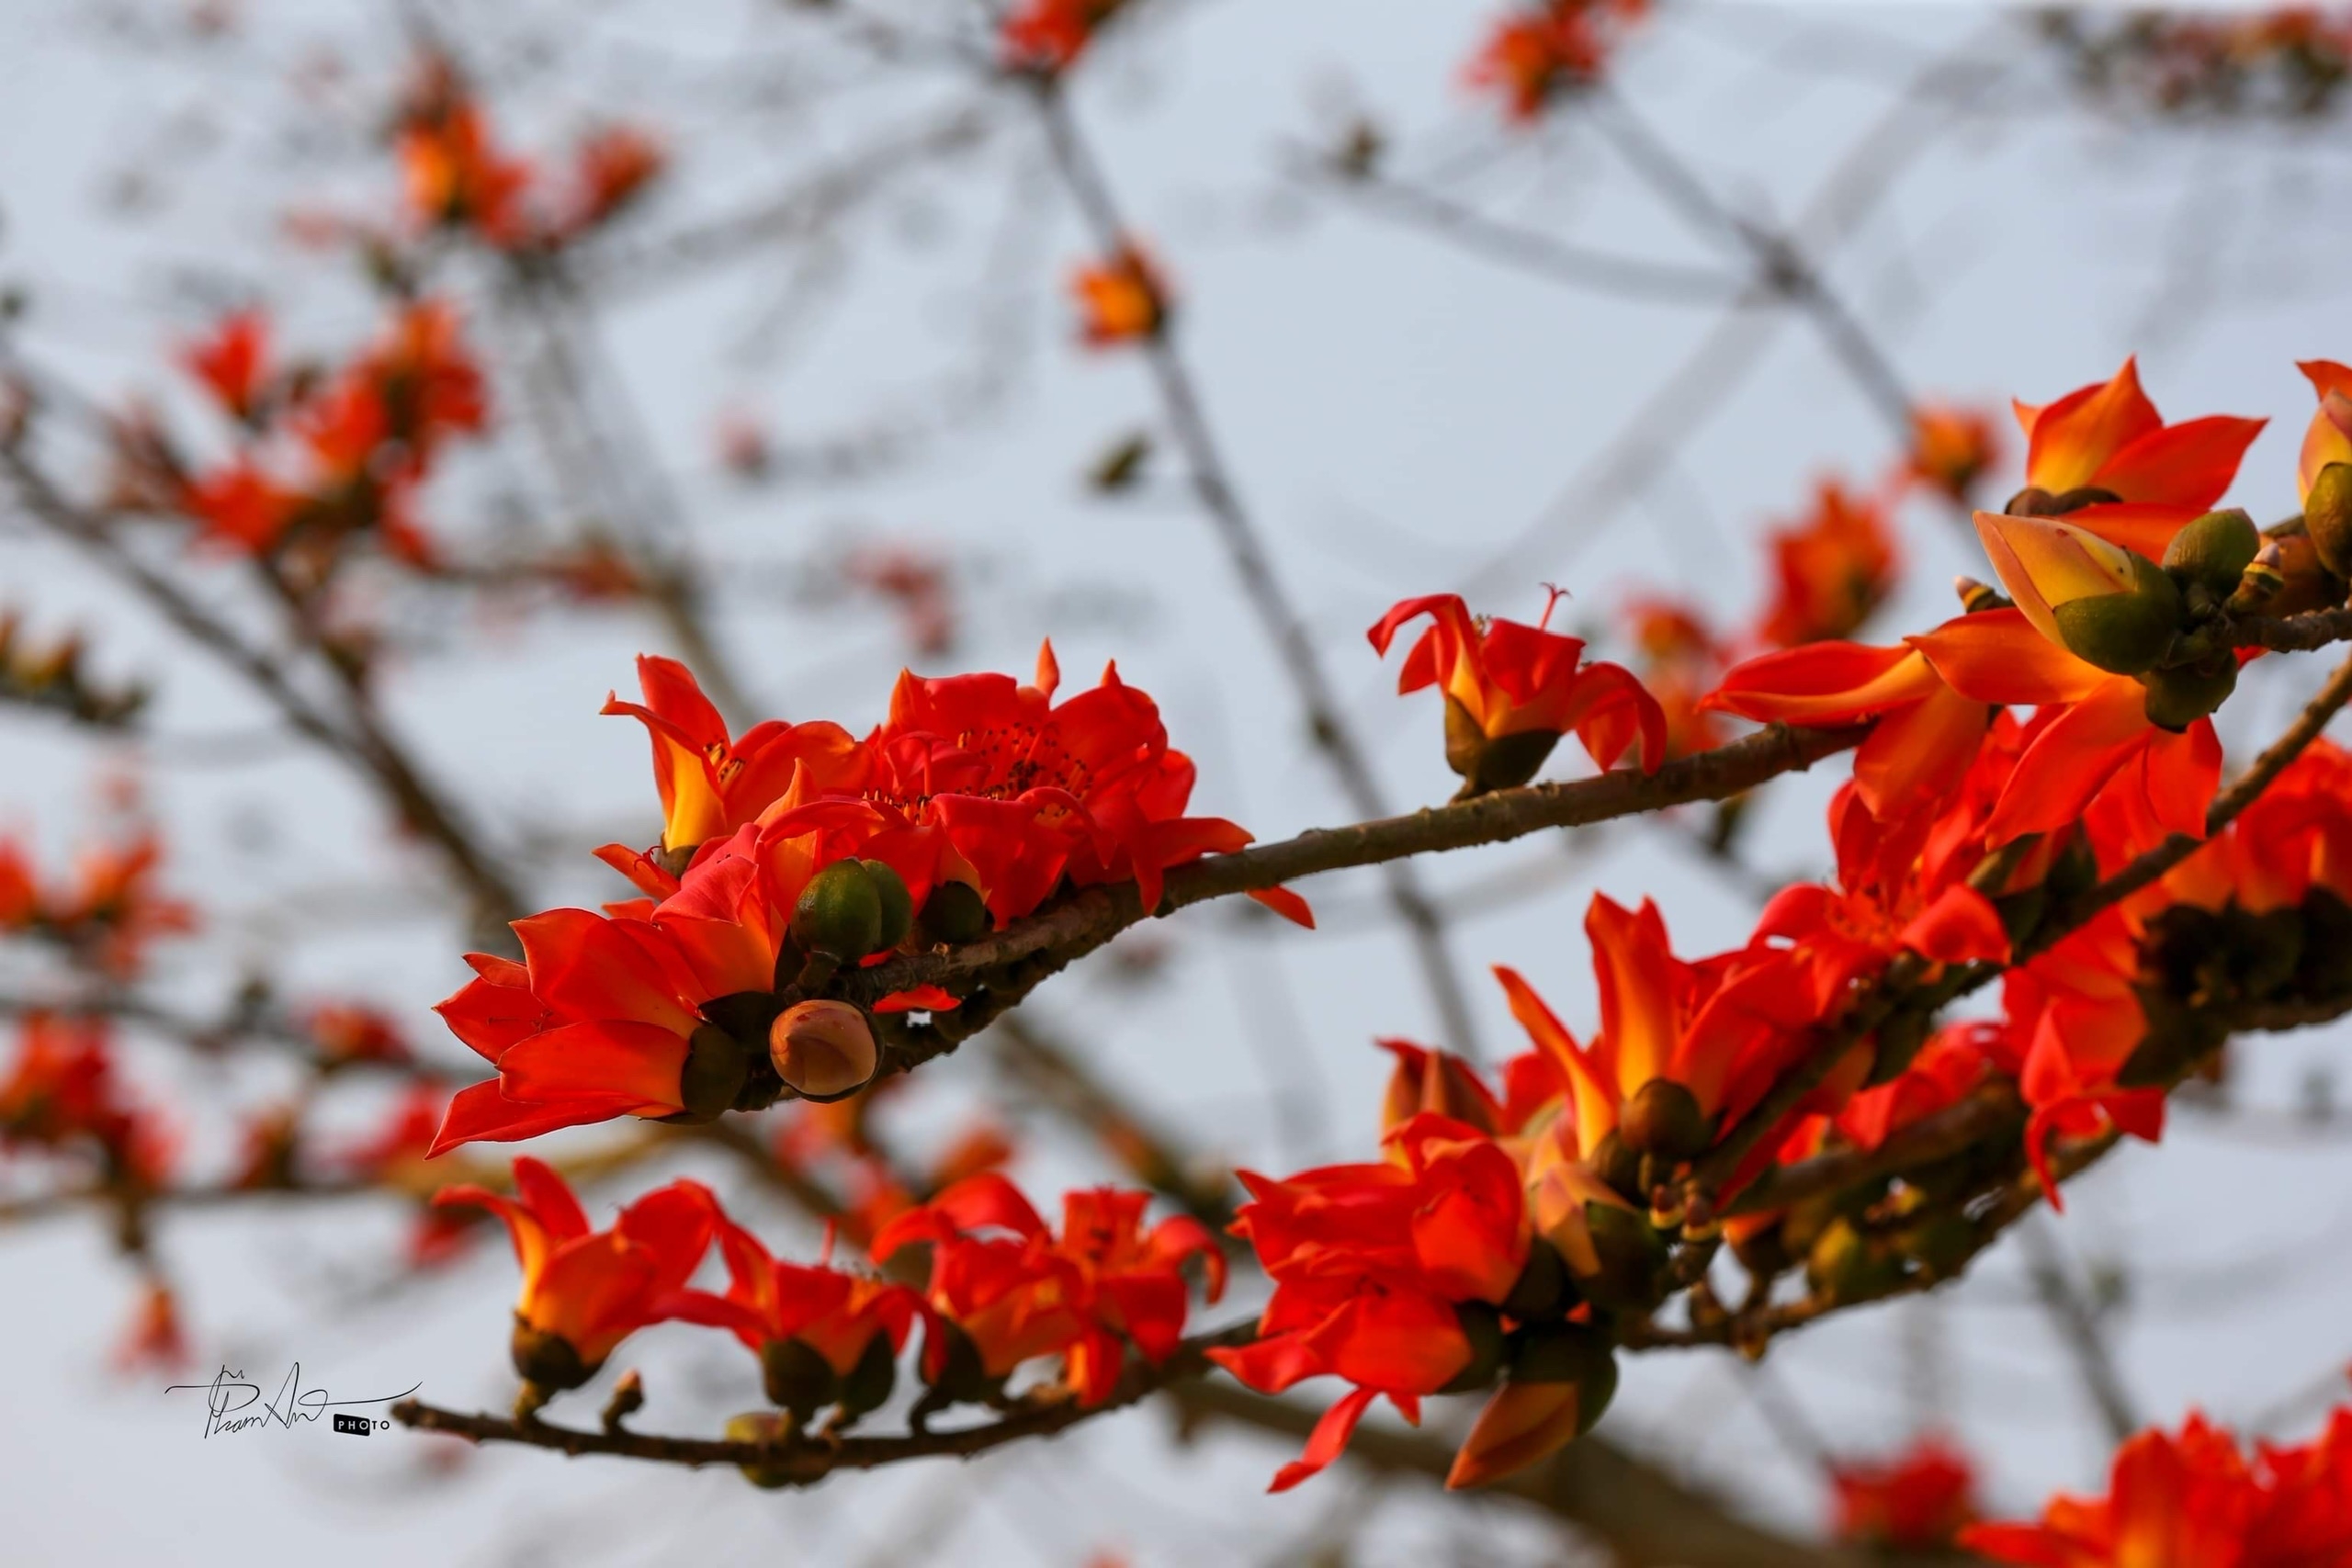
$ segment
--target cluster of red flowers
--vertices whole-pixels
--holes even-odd
[[[2079,13],[2052,13],[2046,32],[2070,58],[2080,81],[2092,94],[2165,115],[2313,117],[2331,109],[2352,73],[2352,17],[2344,7],[2295,5],[2267,10],[2207,14],[2145,7],[2109,19]]]
[[[1224,1256],[1198,1223],[1179,1216],[1145,1226],[1146,1194],[1102,1189],[1069,1193],[1058,1235],[1001,1175],[968,1178],[891,1223],[872,1245],[878,1264],[922,1243],[928,1282],[921,1287],[834,1267],[830,1251],[813,1266],[783,1260],[724,1213],[707,1189],[682,1179],[630,1203],[611,1229],[594,1232],[568,1186],[541,1162],[516,1158],[513,1198],[469,1185],[443,1190],[435,1205],[487,1207],[507,1224],[524,1275],[512,1345],[516,1371],[543,1395],[584,1384],[628,1334],[658,1322],[684,1321],[730,1331],[760,1359],[768,1398],[798,1423],[833,1409],[837,1427],[882,1405],[895,1386],[897,1359],[919,1321],[925,1326],[921,1369],[930,1404],[1002,1402],[1008,1379],[1025,1363],[1058,1357],[1060,1382],[1080,1404],[1101,1404],[1114,1389],[1131,1346],[1148,1364],[1163,1363],[1180,1346],[1188,1311],[1187,1263],[1197,1259],[1213,1302],[1224,1286]],[[730,1279],[723,1296],[689,1286],[715,1238]]]
[[[2139,1568],[2140,1564],[2193,1565],[2197,1568],[2319,1568],[2352,1561],[2352,1408],[2338,1408],[2318,1439],[2294,1447],[2260,1444],[2250,1461],[2229,1434],[2193,1413],[2177,1436],[2152,1429],[2130,1439],[2115,1455],[2107,1495],[2092,1499],[2059,1495],[2047,1506],[2040,1524],[1986,1524],[1969,1527],[1960,1537],[1962,1546],[1996,1562],[2041,1568]]]
[[[59,942],[76,957],[113,979],[128,979],[140,973],[153,941],[193,931],[197,919],[192,906],[164,895],[157,886],[163,848],[153,833],[141,832],[120,843],[94,848],[82,854],[71,886],[44,886],[26,849],[14,839],[0,839],[0,933],[22,933]]]
[[[447,57],[429,53],[420,60],[395,118],[394,138],[409,209],[422,225],[464,231],[498,250],[551,249],[571,242],[601,225],[639,197],[662,171],[665,160],[660,145],[643,131],[620,124],[590,132],[575,148],[568,177],[551,184],[527,162],[500,150],[486,114]]]
[[[1626,36],[1647,16],[1650,0],[1535,0],[1499,20],[1464,73],[1470,84],[1500,96],[1510,119],[1532,124],[1555,101],[1598,77]]]
[[[22,1021],[17,1055],[0,1082],[0,1146],[68,1155],[95,1154],[107,1182],[141,1190],[156,1190],[167,1176],[175,1140],[153,1113],[135,1104],[123,1092],[108,1032],[100,1020],[30,1014]]]
[[[786,1088],[820,1100],[855,1092],[879,1066],[869,1020],[844,1002],[786,999],[783,987],[815,988],[839,965],[877,962],[890,952],[972,940],[1037,908],[1060,888],[1133,882],[1146,908],[1157,906],[1168,868],[1250,841],[1231,821],[1183,815],[1194,780],[1191,761],[1170,746],[1155,704],[1108,667],[1098,686],[1057,704],[1059,671],[1047,647],[1031,685],[1000,674],[899,679],[886,721],[861,741],[831,722],[763,723],[734,738],[683,665],[652,657],[639,661],[645,703],[607,703],[647,725],[665,821],[659,843],[645,852],[612,845],[598,852],[645,895],[598,913],[561,908],[516,922],[524,962],[472,954],[478,977],[440,1009],[455,1032],[497,1068],[499,1077],[458,1095],[437,1148],[483,1138],[512,1139],[618,1115],[714,1115],[739,1101],[767,1103]],[[878,1013],[953,1009],[956,997],[928,987],[877,1002]],[[1301,923],[1312,923],[1303,900],[1279,888],[1254,896]]]
[[[451,439],[484,430],[489,409],[483,377],[462,340],[455,310],[446,303],[425,300],[401,305],[379,338],[337,371],[277,362],[267,319],[255,310],[233,313],[187,351],[183,361],[236,430],[235,450],[223,461],[192,471],[157,430],[140,419],[128,420],[117,429],[115,501],[125,507],[186,515],[200,523],[206,543],[276,560],[298,589],[322,582],[349,549],[364,540],[420,570],[435,565],[435,548],[414,517],[415,497]]]

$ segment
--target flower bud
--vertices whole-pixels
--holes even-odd
[[[1584,1216],[1599,1267],[1589,1275],[1579,1274],[1576,1282],[1587,1300],[1607,1310],[1645,1310],[1656,1303],[1659,1292],[1660,1276],[1668,1259],[1667,1247],[1642,1213],[1614,1205],[1594,1201],[1584,1204]]]
[[[878,1050],[865,1015],[853,1005],[831,999],[800,1002],[779,1014],[769,1028],[770,1057],[780,1078],[806,1100],[820,1103],[846,1098],[872,1081],[878,1065]]]
[[[1611,1129],[1590,1152],[1588,1162],[1603,1183],[1629,1200],[1645,1200],[1647,1196],[1639,1190],[1640,1155],[1629,1145],[1619,1130]]]
[[[2030,485],[2013,495],[2003,506],[2004,514],[2041,517],[2051,515],[2056,504],[2054,493],[2041,487]]]
[[[1978,534],[2003,583],[2030,622],[2045,637],[2097,667],[2117,673],[2137,673],[2154,665],[2168,648],[2182,618],[2180,593],[2170,577],[2144,558],[2074,525],[2040,518],[2011,517],[1979,512],[1975,517]]]
[[[1613,1397],[1618,1379],[1611,1347],[1599,1332],[1582,1325],[1562,1325],[1529,1332],[1514,1357],[1504,1385],[1483,1409],[1447,1476],[1449,1489],[1483,1485],[1521,1470],[1555,1451],[1596,1425]]]
[[[2345,580],[2330,571],[2323,562],[2302,518],[2297,517],[2265,531],[2266,545],[2247,576],[2249,586],[2267,561],[2278,578],[2276,589],[2258,607],[2263,615],[2285,616],[2342,604],[2346,592]]]
[[[696,1123],[709,1122],[733,1107],[749,1068],[749,1052],[729,1031],[707,1023],[695,1031],[689,1039],[687,1055],[680,1075],[681,1119]]]
[[[2210,512],[2183,525],[2169,542],[2160,563],[2184,589],[2199,583],[2217,598],[2225,598],[2234,592],[2243,575],[2262,547],[2262,539],[2250,516],[2242,508]]]
[[[2326,464],[2316,475],[2306,496],[2303,511],[2306,530],[2323,564],[2338,577],[2352,577],[2352,463],[2338,461]]]
[[[769,1410],[739,1414],[727,1419],[723,1431],[726,1440],[737,1443],[768,1445],[785,1443],[796,1434],[791,1418]],[[787,1461],[780,1460],[748,1462],[738,1467],[748,1480],[763,1489],[775,1490],[793,1484],[797,1478]]]
[[[924,904],[920,917],[924,931],[933,942],[953,945],[977,941],[988,932],[990,919],[980,893],[966,882],[950,879],[934,886]]]
[[[2092,486],[2080,486],[2059,493],[2051,500],[2049,512],[2043,514],[2052,516],[2064,515],[2094,505],[2120,503],[2121,497],[2113,491]]]
[[[561,1335],[534,1327],[518,1314],[510,1339],[510,1357],[516,1371],[525,1382],[545,1391],[560,1392],[578,1388],[591,1380],[603,1364],[601,1359],[594,1363],[584,1362],[577,1349]]]
[[[883,915],[881,895],[861,863],[846,859],[823,868],[811,878],[797,898],[789,933],[810,953],[828,954],[842,962],[855,962],[878,948]]]
[[[1679,1082],[1660,1077],[1644,1085],[1621,1111],[1618,1133],[1627,1148],[1676,1163],[1695,1158],[1712,1143],[1713,1127],[1690,1089]]]
[[[876,943],[868,952],[879,952],[896,948],[905,938],[912,923],[911,895],[898,872],[884,862],[869,859],[859,862],[876,892],[880,912],[880,922]]]
[[[1841,1217],[1829,1224],[1815,1240],[1807,1260],[1807,1280],[1815,1294],[1834,1303],[1869,1299],[1882,1293],[1900,1278],[1901,1263],[1863,1236],[1850,1220]]]
[[[2234,690],[2239,666],[2233,655],[2227,650],[2192,665],[2150,671],[2139,678],[2146,691],[2144,709],[2148,722],[2176,734],[2187,730],[2191,725],[2219,709]]]
[[[1496,1103],[1466,1062],[1448,1052],[1420,1047],[1402,1040],[1385,1039],[1377,1043],[1396,1055],[1396,1064],[1385,1092],[1381,1124],[1384,1133],[1423,1112],[1434,1112],[1465,1123],[1491,1135],[1498,1132]]]
[[[1991,586],[1964,574],[1954,577],[1953,588],[1965,614],[1978,614],[2010,606],[2010,601]]]
[[[836,1402],[839,1393],[839,1381],[832,1368],[816,1348],[797,1337],[767,1341],[761,1350],[763,1389],[769,1401],[804,1421],[813,1418],[819,1412]]]

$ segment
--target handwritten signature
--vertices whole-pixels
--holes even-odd
[[[289,1428],[301,1422],[315,1422],[331,1411],[348,1406],[387,1404],[416,1393],[422,1382],[400,1393],[364,1399],[332,1400],[322,1388],[303,1388],[300,1362],[292,1364],[273,1398],[264,1401],[260,1383],[250,1380],[242,1369],[232,1370],[224,1363],[210,1382],[169,1385],[165,1391],[201,1390],[207,1393],[204,1437],[238,1432],[275,1425]],[[337,1417],[336,1430],[359,1430],[348,1417]]]

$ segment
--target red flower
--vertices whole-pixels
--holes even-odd
[[[1544,628],[1559,596],[1555,591],[1543,620],[1533,626],[1501,619],[1475,620],[1457,595],[1429,595],[1399,602],[1367,632],[1374,649],[1385,656],[1400,626],[1425,615],[1432,620],[1406,656],[1397,688],[1402,694],[1437,684],[1444,693],[1448,761],[1464,781],[1464,795],[1521,784],[1534,775],[1562,734],[1574,730],[1597,765],[1606,771],[1639,739],[1643,771],[1653,772],[1664,758],[1667,738],[1664,711],[1628,671],[1611,663],[1580,664],[1584,643]]]
[[[2229,1435],[2193,1413],[2177,1438],[2154,1429],[2136,1436],[2117,1450],[2108,1495],[2098,1498],[2054,1497],[2038,1525],[1992,1524],[1970,1527],[1959,1537],[1962,1547],[2000,1562],[2046,1568],[2284,1568],[2334,1562],[2347,1543],[2340,1531],[2314,1555],[2256,1554],[2249,1550],[2278,1481],[2250,1470]],[[2336,1489],[2346,1485],[2348,1444],[2339,1439],[2325,1453],[2289,1454],[2287,1469],[2301,1482],[2314,1460],[2335,1472],[2329,1479]]]
[[[887,1399],[891,1381],[888,1370],[909,1338],[914,1321],[931,1311],[918,1292],[906,1286],[835,1269],[823,1261],[808,1267],[777,1259],[748,1231],[721,1216],[716,1234],[730,1276],[725,1298],[690,1291],[683,1315],[695,1322],[728,1330],[778,1371],[770,1372],[770,1394],[805,1418],[837,1402],[859,1415]],[[788,1356],[775,1348],[794,1343],[806,1353]],[[808,1354],[821,1363],[830,1380],[806,1362]],[[863,1377],[864,1386],[849,1389],[852,1377]]]
[[[1211,1351],[1212,1359],[1253,1389],[1276,1393],[1306,1378],[1335,1374],[1357,1386],[1325,1414],[1301,1457],[1277,1472],[1271,1490],[1294,1487],[1337,1458],[1370,1402],[1384,1394],[1410,1420],[1418,1421],[1419,1396],[1445,1390],[1472,1369],[1477,1354],[1458,1303],[1500,1303],[1519,1279],[1532,1244],[1519,1169],[1505,1149],[1468,1124],[1424,1112],[1389,1131],[1389,1162],[1318,1168],[1276,1181],[1248,1171],[1238,1173],[1251,1194],[1232,1228],[1249,1240],[1276,1288],[1250,1346]]]
[[[257,412],[270,378],[269,331],[266,317],[258,310],[247,309],[222,317],[210,335],[187,346],[182,359],[191,373],[203,382],[226,412],[240,420],[251,420]]]
[[[1023,0],[1003,17],[1001,33],[1005,61],[1011,67],[1053,74],[1067,69],[1078,59],[1097,31],[1118,11],[1124,0]]]
[[[478,1139],[508,1141],[620,1115],[667,1116],[687,1110],[686,1067],[694,1052],[743,1052],[748,1046],[706,1026],[702,1007],[718,998],[771,990],[782,929],[772,924],[752,861],[736,857],[718,863],[650,919],[610,919],[577,909],[557,909],[514,922],[526,962],[469,954],[477,977],[436,1009],[459,1038],[498,1069],[498,1077],[461,1090],[452,1101],[433,1154]]]
[[[575,193],[571,212],[557,225],[558,233],[569,237],[605,221],[636,199],[664,170],[668,159],[660,143],[639,128],[616,124],[593,131],[575,152]]]
[[[445,56],[428,55],[419,61],[395,141],[410,209],[424,223],[476,229],[490,244],[506,246],[523,243],[530,235],[522,205],[531,175],[527,164],[503,156],[494,145],[483,111],[468,97],[454,68]]]
[[[1101,261],[1080,266],[1071,275],[1070,290],[1080,310],[1083,341],[1095,347],[1108,347],[1156,336],[1165,327],[1170,307],[1166,287],[1149,258],[1132,242],[1125,243]]]
[[[2213,507],[2228,489],[2247,447],[2267,422],[2218,415],[2166,425],[2140,387],[2134,360],[2128,360],[2109,382],[2085,386],[2041,408],[2017,402],[2014,411],[2028,439],[2027,483],[2062,499],[2074,492],[2096,504],[2067,512],[2069,521],[2154,558],[2177,525]]]
[[[1681,604],[1657,599],[1634,599],[1623,606],[1624,624],[1639,655],[1639,681],[1659,704],[1666,721],[1665,758],[1670,761],[1714,749],[1725,740],[1721,721],[1701,706],[1703,698],[1720,681],[1728,658],[1722,645],[1694,610]]]
[[[978,1373],[999,1381],[1025,1360],[1056,1352],[1065,1356],[1064,1379],[1084,1404],[1100,1404],[1114,1390],[1128,1343],[1156,1365],[1173,1353],[1181,1340],[1187,1309],[1187,1288],[1180,1269],[1187,1259],[1198,1256],[1207,1272],[1209,1301],[1222,1294],[1226,1262],[1213,1237],[1194,1221],[1178,1215],[1144,1229],[1148,1194],[1093,1188],[1066,1194],[1061,1234],[1057,1237],[1013,1185],[1000,1174],[989,1171],[956,1183],[930,1202],[898,1216],[876,1235],[872,1252],[881,1261],[912,1242],[928,1241],[934,1247],[929,1297],[933,1308],[976,1351]],[[935,1385],[952,1377],[951,1342],[938,1337],[926,1342],[925,1374]]]
[[[170,1138],[151,1114],[136,1107],[122,1092],[107,1029],[100,1019],[61,1019],[34,1011],[22,1018],[17,1059],[0,1082],[0,1145],[65,1151],[87,1142],[104,1161],[108,1175],[139,1188],[160,1189],[167,1175],[172,1150]]]
[[[710,1192],[697,1183],[680,1179],[624,1207],[612,1230],[593,1232],[573,1193],[553,1169],[524,1156],[514,1162],[515,1198],[470,1185],[447,1188],[435,1197],[435,1206],[466,1205],[491,1210],[507,1224],[523,1276],[513,1348],[516,1371],[526,1382],[550,1391],[577,1387],[593,1376],[619,1342],[640,1327],[682,1316],[684,1286],[707,1250],[718,1211]]]
[[[1766,612],[1758,635],[1768,645],[1786,647],[1848,637],[1867,620],[1892,587],[1898,564],[1883,500],[1854,494],[1834,479],[1819,483],[1815,511],[1797,524],[1773,530],[1768,536],[1776,570],[1776,596]]]
[[[1914,1552],[1948,1549],[1975,1517],[1973,1468],[1965,1454],[1942,1438],[1930,1434],[1916,1440],[1907,1450],[1882,1463],[1838,1463],[1831,1472],[1836,1501],[1835,1534],[1840,1541],[1886,1551]]]
[[[171,1371],[187,1365],[191,1354],[174,1291],[159,1280],[150,1280],[141,1289],[138,1303],[113,1355],[115,1371],[125,1373],[150,1369]]]
[[[864,750],[841,726],[820,721],[795,725],[774,719],[756,725],[738,739],[730,739],[725,721],[686,667],[670,659],[641,654],[636,661],[644,704],[625,703],[609,694],[602,713],[635,716],[645,725],[652,743],[655,779],[665,818],[661,845],[671,852],[691,852],[707,841],[724,838],[756,818],[789,789],[804,768],[813,791],[855,793],[865,786],[870,765]],[[634,862],[634,852],[613,846],[606,852]]]
[[[1471,85],[1494,89],[1503,99],[1509,118],[1521,123],[1532,123],[1554,100],[1594,79],[1623,35],[1647,14],[1648,0],[1547,0],[1500,20],[1464,73]]]
[[[311,1009],[303,1020],[303,1028],[326,1059],[338,1064],[366,1062],[401,1064],[410,1059],[410,1051],[401,1030],[384,1010],[356,1003],[323,1003]]]

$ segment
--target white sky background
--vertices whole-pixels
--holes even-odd
[[[1447,795],[1434,698],[1396,699],[1361,632],[1396,597],[1459,583],[1521,533],[1720,320],[1716,310],[1580,295],[1309,197],[1277,173],[1284,144],[1328,134],[1344,105],[1374,110],[1411,173],[1518,220],[1637,255],[1723,260],[1575,129],[1512,136],[1457,81],[1492,6],[1194,2],[1126,28],[1081,72],[1077,103],[1131,215],[1171,275],[1214,423],[1399,807]],[[951,666],[1025,671],[1044,632],[1078,683],[1114,656],[1201,765],[1196,805],[1272,838],[1345,816],[1206,526],[1175,493],[1104,504],[1082,493],[1082,466],[1153,411],[1140,365],[1069,345],[1059,281],[1085,247],[1022,130],[862,213],[830,255],[778,250],[626,296],[606,333],[721,582],[722,637],[774,713],[871,724],[904,651],[887,615],[794,592],[800,570],[855,536],[926,541],[963,564],[967,638]],[[911,1561],[893,1537],[954,1540],[943,1562],[1072,1564],[1111,1544],[1148,1563],[1272,1559],[1340,1508],[1361,1509],[1364,1562],[1538,1560],[1550,1538],[1512,1511],[1351,1498],[1344,1471],[1281,1500],[1258,1495],[1283,1450],[1238,1438],[1173,1450],[1149,1411],[969,1467],[925,1466],[773,1496],[719,1476],[503,1450],[428,1477],[419,1440],[297,1432],[199,1441],[198,1409],[103,1368],[130,1284],[92,1224],[58,1222],[0,1240],[0,1337],[16,1354],[0,1419],[12,1562],[582,1563]],[[2267,518],[2291,509],[2294,444],[2311,404],[2295,357],[2352,356],[2338,255],[2351,164],[2337,130],[2211,131],[2120,124],[2030,68],[1939,136],[1830,258],[1831,274],[1922,393],[1995,405],[2102,379],[2132,351],[2164,412],[2270,415],[2233,498]],[[390,175],[362,141],[396,74],[390,7],[255,3],[235,37],[192,45],[169,5],[21,3],[0,16],[0,279],[30,290],[29,347],[95,391],[178,396],[163,355],[220,299],[259,289],[303,346],[342,352],[371,318],[343,268],[270,241],[275,216],[299,201],[381,212]],[[0,601],[95,628],[99,667],[160,678],[157,731],[235,743],[150,748],[142,770],[209,933],[164,953],[163,983],[198,1003],[261,954],[293,986],[394,1004],[434,1049],[458,1050],[422,1010],[462,979],[458,937],[344,776],[249,738],[264,716],[229,681],[65,557],[0,532]],[[1368,880],[1310,886],[1333,930],[1296,939],[1203,909],[1158,932],[1174,961],[1156,982],[1121,989],[1097,961],[1032,1004],[1125,1088],[1235,1158],[1276,1168],[1368,1154],[1385,1062],[1365,1042],[1434,1028],[1401,942],[1360,921]],[[2080,1185],[2062,1235],[2082,1257],[2130,1270],[2115,1342],[2146,1416],[2173,1423],[2191,1401],[2241,1420],[2352,1357],[2343,1306],[2352,1166],[2342,1147],[2224,1135],[2184,1112],[2161,1151],[2129,1149]],[[677,175],[623,241],[741,206],[961,91],[956,76],[872,78],[803,15],[713,3],[503,6],[458,34],[515,97],[493,102],[509,142],[547,148],[598,112],[645,120],[673,140]],[[560,835],[566,853],[534,884],[543,904],[616,896],[583,846],[654,831],[641,732],[594,711],[657,634],[627,616],[560,613],[524,626],[421,623],[396,595],[411,654],[388,690],[398,722],[505,842]],[[424,1385],[440,1403],[503,1404],[511,1260],[486,1247],[452,1280],[369,1302],[401,1224],[390,1204],[171,1221],[162,1240],[205,1359],[288,1360],[340,1396]],[[1787,319],[1759,366],[1572,558],[1554,545],[1511,558],[1478,607],[1528,615],[1557,580],[1584,624],[1631,586],[1673,589],[1737,621],[1764,597],[1757,533],[1802,506],[1817,472],[1873,479],[1890,457],[1881,425],[1799,320]],[[1671,6],[1624,61],[1623,91],[1724,194],[1763,215],[1799,212],[1925,61],[1999,33],[1988,8]],[[1907,1430],[1905,1339],[1937,1340],[1950,1404],[2009,1510],[2103,1474],[2106,1448],[2006,1248],[1932,1306],[1863,1312],[1782,1344],[1770,1367],[1836,1444],[1866,1450]],[[1519,964],[1577,1029],[1594,1017],[1580,914],[1592,891],[1658,897],[1685,954],[1736,943],[1755,907],[1667,838],[1627,835],[1581,856],[1544,897],[1498,907],[1456,928],[1489,1052],[1517,1047],[1484,964]],[[1817,1519],[1820,1488],[1764,1427],[1726,1357],[1634,1359],[1607,1431],[1789,1523]],[[711,422],[741,407],[791,444],[860,427],[878,410],[922,409],[974,362],[976,305],[1019,342],[1001,396],[898,468],[855,487],[742,489],[714,471]],[[112,757],[40,720],[0,728],[0,826],[31,828],[55,863]],[[758,1400],[751,1360],[715,1335],[669,1327],[615,1359],[649,1371],[648,1430],[700,1431]],[[1872,628],[1889,636],[1948,615],[1951,574],[1984,570],[1964,531],[1925,504],[1904,517],[1907,585]],[[426,515],[449,538],[480,530],[500,495],[547,496],[536,453],[519,435],[459,466]],[[1746,845],[1767,874],[1819,872],[1830,769],[1778,789]],[[2249,1043],[2242,1093],[2278,1106],[2340,1043],[2324,1032]],[[918,1145],[989,1081],[977,1044],[905,1096],[903,1135]],[[2250,682],[2223,725],[2238,758],[2319,678],[2309,659]],[[1444,887],[1561,858],[1549,839],[1452,857],[1428,874]],[[1092,1169],[1045,1133],[1022,1170],[1042,1202]],[[289,76],[324,49],[353,67],[326,110],[298,106]],[[1285,1126],[1272,1089],[1306,1102]]]

